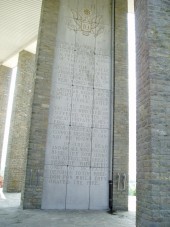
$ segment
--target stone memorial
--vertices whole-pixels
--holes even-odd
[[[108,185],[109,177],[110,129],[111,131],[110,123],[111,81],[111,0],[62,0],[59,7],[56,44],[51,91],[48,131],[46,149],[45,167],[42,204],[42,209],[92,209],[99,210],[108,209],[109,193]]]

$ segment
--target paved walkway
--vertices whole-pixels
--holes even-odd
[[[99,211],[55,211],[33,210],[23,210],[19,207],[20,199],[20,194],[10,194],[8,193],[3,195],[0,190],[0,227],[59,227],[112,227],[110,226],[117,227],[135,227],[135,212],[119,212],[114,215],[108,214],[107,212]]]

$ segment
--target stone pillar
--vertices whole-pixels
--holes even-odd
[[[170,15],[169,11],[170,7],[170,2],[166,0],[159,1],[147,0],[135,0],[136,26],[137,71],[137,227],[147,227],[154,226],[156,227],[169,226],[170,220],[170,137],[170,78],[169,74],[170,70],[170,31],[169,27]]]
[[[7,109],[9,93],[10,85],[12,70],[12,69],[2,65],[0,67],[0,171],[1,169],[1,161],[2,151],[4,135],[5,126],[6,118]]]
[[[22,51],[19,55],[17,74],[15,90],[14,96],[13,109],[12,113],[10,130],[6,164],[4,182],[4,191],[11,192],[20,192],[21,190],[25,174],[25,169],[27,153],[28,139],[31,114],[32,101],[34,82],[34,74],[35,58],[34,54],[26,51]]]
[[[110,121],[111,71],[111,0],[104,1],[102,0],[70,0],[66,1],[58,0],[44,0],[43,2],[38,43],[38,52],[33,109],[29,142],[25,189],[23,199],[23,208],[63,209],[107,209],[109,204],[108,191],[109,155],[110,127]]]
[[[126,0],[115,0],[115,89],[114,112],[114,133],[113,170],[113,210],[128,210],[128,171],[129,149],[129,142],[128,119],[128,50],[127,27],[127,11],[128,13],[127,7],[128,5]]]
[[[23,208],[35,209],[36,208],[41,208],[42,193],[43,187],[43,182],[44,164],[45,156],[46,140],[48,124],[48,119],[50,96],[51,82],[55,49],[57,23],[58,21],[58,15],[59,1],[55,0],[50,0],[52,1],[44,0],[42,6],[42,12],[40,20],[40,24],[39,35],[38,40],[36,73],[35,84],[35,90],[33,99],[32,110],[32,115],[29,141],[27,162],[25,187],[23,197]]]

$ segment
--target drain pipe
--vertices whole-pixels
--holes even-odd
[[[113,180],[114,162],[114,118],[115,100],[115,1],[117,0],[112,0],[111,17],[111,76],[111,109],[110,120],[111,124],[110,143],[110,157],[109,180],[109,206],[110,212],[111,214],[116,211],[113,210]]]

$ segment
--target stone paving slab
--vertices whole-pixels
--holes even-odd
[[[108,214],[107,212],[95,211],[54,211],[32,210],[23,210],[19,208],[2,208],[0,211],[0,226],[3,227],[41,227],[45,226],[52,227],[90,227],[133,227],[135,226],[135,217],[134,213],[126,212],[121,212],[114,215]]]
[[[117,227],[135,227],[135,212],[118,212],[117,214],[113,215],[103,211],[57,211],[49,210],[51,211],[41,210],[22,210],[19,205],[20,198],[20,194],[4,194],[6,199],[0,197],[0,227],[59,227],[112,227],[110,226]]]

